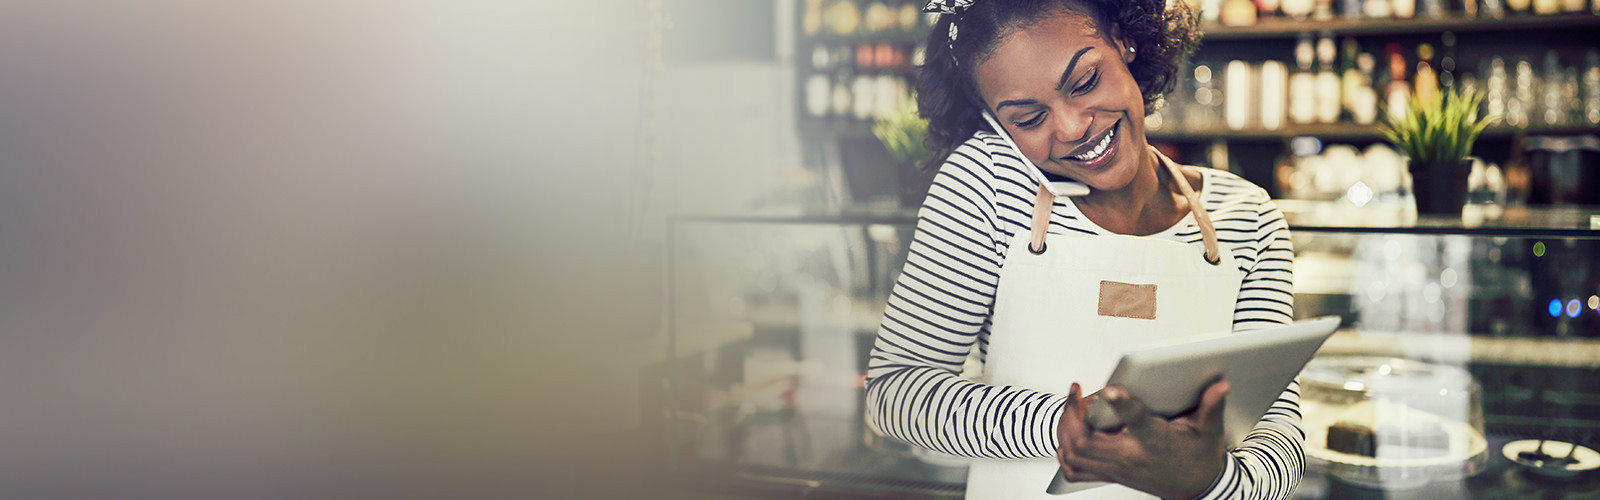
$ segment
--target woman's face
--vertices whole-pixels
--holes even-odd
[[[1068,176],[1101,191],[1116,191],[1129,185],[1147,154],[1143,129],[1144,103],[1138,85],[1126,66],[1133,56],[1124,44],[1112,42],[1097,29],[1093,18],[1078,12],[1061,10],[1036,23],[1004,34],[992,55],[977,64],[977,83],[985,103],[1028,159],[1045,171]]]

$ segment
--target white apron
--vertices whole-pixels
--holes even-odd
[[[1214,336],[1230,332],[1241,276],[1229,252],[1219,250],[1210,220],[1177,166],[1151,150],[1174,173],[1207,243],[1206,253],[1178,241],[1119,235],[1079,236],[1044,234],[1054,207],[1054,196],[1042,187],[1035,203],[1031,237],[1014,237],[1001,268],[984,374],[987,384],[1018,386],[1065,396],[1072,382],[1082,385],[1086,394],[1097,390],[1106,382],[1123,352],[1207,334]],[[967,500],[1155,498],[1115,483],[1067,495],[1050,495],[1045,491],[1060,465],[1054,457],[1020,460],[974,459],[968,475]],[[1118,299],[1102,304],[1102,292]],[[1217,264],[1208,263],[1205,253],[1213,254]],[[1042,243],[1043,253],[1031,251]]]

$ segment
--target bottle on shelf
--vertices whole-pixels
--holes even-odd
[[[1502,19],[1505,15],[1505,0],[1482,0],[1482,5],[1481,12],[1486,16],[1493,19]]]
[[[1315,21],[1328,21],[1333,19],[1335,9],[1334,4],[1334,0],[1315,0],[1315,6],[1312,14],[1311,19]]]
[[[1582,104],[1582,93],[1579,81],[1579,75],[1577,67],[1566,67],[1563,72],[1563,84],[1561,88],[1561,97],[1557,104],[1567,103]],[[1560,106],[1563,111],[1564,124],[1583,123],[1583,114],[1581,106],[1576,105]]]
[[[867,4],[862,17],[862,32],[867,33],[877,33],[889,31],[898,24],[897,13],[881,0],[875,0]]]
[[[1485,108],[1488,115],[1505,117],[1506,123],[1510,123],[1508,108],[1512,97],[1510,79],[1503,58],[1495,55],[1485,63],[1489,69],[1483,72],[1485,80],[1484,84],[1486,88],[1485,97]]]
[[[1373,19],[1383,19],[1393,17],[1393,5],[1391,0],[1365,0],[1362,4],[1362,11],[1363,17]],[[1494,2],[1499,0],[1490,0]]]
[[[1339,13],[1341,17],[1349,19],[1357,19],[1362,17],[1363,3],[1361,0],[1339,0]]]
[[[1310,18],[1316,7],[1316,0],[1281,0],[1280,4],[1280,8],[1283,14],[1296,21],[1304,21]]]
[[[1586,66],[1584,67],[1582,79],[1584,92],[1583,105],[1585,123],[1590,126],[1600,126],[1600,50],[1590,49],[1586,55]]]
[[[1260,76],[1260,104],[1259,111],[1261,127],[1267,130],[1277,130],[1283,128],[1287,115],[1288,68],[1282,61],[1274,60],[1267,60],[1262,63],[1259,70]]]
[[[1421,100],[1430,100],[1439,96],[1439,83],[1438,76],[1431,63],[1434,53],[1432,46],[1427,43],[1418,44],[1417,55],[1417,67],[1414,81],[1415,95]]]
[[[1530,118],[1535,104],[1534,97],[1536,85],[1531,63],[1525,58],[1519,57],[1512,74],[1511,87],[1511,97],[1507,103],[1507,122],[1512,126],[1518,128],[1526,128],[1530,123]]]
[[[1255,0],[1258,10],[1258,18],[1271,18],[1279,16],[1280,0]]]
[[[1388,116],[1392,119],[1398,120],[1402,117],[1408,108],[1408,101],[1412,94],[1412,88],[1407,80],[1406,63],[1398,43],[1389,43],[1386,48],[1389,63],[1388,68],[1389,72],[1386,85],[1384,89],[1384,101]]]
[[[908,33],[914,32],[917,28],[919,21],[923,18],[919,2],[909,0],[902,3],[899,8],[897,13],[899,28],[902,31]]]
[[[1225,104],[1225,117],[1228,127],[1233,130],[1243,130],[1251,126],[1254,112],[1250,96],[1254,93],[1253,83],[1255,78],[1253,69],[1249,63],[1241,60],[1233,60],[1228,63],[1224,80],[1224,84],[1226,88]]]
[[[832,87],[828,77],[823,74],[813,74],[806,80],[806,109],[809,115],[815,118],[823,118],[828,116],[832,106]]]
[[[815,36],[820,32],[823,24],[823,0],[806,0],[805,8],[802,15],[802,32],[808,36]]]
[[[861,74],[853,78],[850,86],[851,116],[858,120],[864,120],[870,118],[875,107],[876,87],[876,79],[873,75]]]
[[[833,81],[830,86],[830,115],[841,117],[849,116],[852,109],[852,96],[848,77],[840,73]]]
[[[1432,19],[1437,19],[1446,16],[1446,8],[1443,0],[1422,0],[1422,10],[1425,17]]]
[[[1316,121],[1317,116],[1316,89],[1316,76],[1313,72],[1313,64],[1315,60],[1315,50],[1309,34],[1302,34],[1296,46],[1295,53],[1296,64],[1294,73],[1289,77],[1288,94],[1288,114],[1291,122],[1297,124],[1307,124]]]
[[[1393,17],[1401,19],[1409,19],[1414,17],[1416,12],[1416,0],[1392,0],[1391,3]]]
[[[1532,5],[1534,13],[1540,15],[1549,15],[1556,14],[1562,11],[1562,0],[1533,0]]]
[[[1219,22],[1222,8],[1222,0],[1199,0],[1199,15],[1201,22],[1207,25],[1214,25]]]
[[[1250,0],[1225,0],[1221,7],[1222,11],[1220,15],[1221,24],[1225,26],[1237,27],[1254,25],[1257,21],[1257,14],[1258,6]]]
[[[875,83],[875,94],[873,98],[873,109],[871,114],[873,118],[882,118],[892,115],[908,93],[908,88],[904,80],[898,77],[886,74],[876,76]]]
[[[1568,107],[1562,105],[1564,99],[1565,73],[1559,63],[1559,56],[1556,51],[1551,50],[1546,53],[1543,74],[1542,110],[1541,114],[1543,124],[1550,126],[1559,126],[1567,124]]]
[[[1519,14],[1526,13],[1529,9],[1532,0],[1504,0],[1506,6],[1511,13]]]
[[[1342,44],[1340,70],[1340,97],[1339,104],[1342,110],[1342,115],[1350,121],[1354,122],[1357,115],[1357,100],[1362,87],[1370,87],[1371,83],[1363,75],[1358,62],[1360,54],[1358,42],[1352,37],[1346,37]]]
[[[1370,53],[1362,52],[1357,57],[1358,81],[1351,99],[1351,113],[1352,119],[1356,124],[1367,125],[1374,123],[1377,117],[1379,98],[1375,88],[1373,76],[1376,64],[1375,57]]]
[[[1195,65],[1194,72],[1194,93],[1191,106],[1185,114],[1189,126],[1197,130],[1212,130],[1220,128],[1220,113],[1223,97],[1219,89],[1219,82],[1210,65],[1202,62]]]
[[[1341,84],[1339,76],[1335,71],[1335,61],[1337,54],[1336,46],[1331,34],[1325,33],[1318,42],[1316,50],[1319,67],[1316,79],[1316,122],[1321,123],[1336,123],[1340,117],[1341,103]]]
[[[1456,84],[1456,37],[1452,31],[1444,31],[1441,36],[1442,49],[1439,60],[1438,69],[1438,80],[1440,88],[1454,88]]]
[[[823,11],[823,25],[832,33],[836,35],[855,35],[861,27],[862,16],[860,8],[855,0],[836,0]]]

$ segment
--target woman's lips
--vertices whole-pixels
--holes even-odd
[[[1115,134],[1106,148],[1105,152],[1095,159],[1086,161],[1081,161],[1068,156],[1060,159],[1077,165],[1085,169],[1098,169],[1108,165],[1118,152],[1122,134],[1119,128],[1121,122],[1120,118],[1112,127],[1107,130],[1107,134]],[[1086,152],[1093,151],[1092,147]]]

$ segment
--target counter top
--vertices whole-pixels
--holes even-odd
[[[857,454],[851,457],[841,457],[864,467],[859,474],[827,473],[809,473],[773,468],[750,467],[721,469],[703,464],[690,482],[693,489],[746,498],[867,499],[960,499],[964,491],[962,484],[930,480],[883,477],[874,477],[871,473],[892,469],[902,472],[921,470],[930,471],[949,468],[932,466],[912,459]],[[1600,474],[1591,473],[1563,482],[1534,477],[1501,456],[1500,447],[1514,438],[1500,436],[1490,436],[1491,458],[1482,471],[1465,479],[1430,483],[1424,486],[1404,489],[1380,490],[1347,483],[1331,476],[1315,464],[1311,464],[1294,498],[1302,500],[1337,499],[1455,500],[1460,499],[1504,500],[1536,498],[1543,499],[1600,499]],[[944,471],[946,477],[952,471],[965,476],[963,468]]]
[[[1359,208],[1341,201],[1274,200],[1284,212],[1292,231],[1419,234],[1448,234],[1490,236],[1527,236],[1568,237],[1600,239],[1600,207],[1504,207],[1496,205],[1467,205],[1460,216],[1420,216],[1411,208],[1372,206]],[[908,209],[891,210],[809,212],[791,211],[776,211],[733,214],[710,214],[672,216],[673,223],[773,224],[912,225],[916,222],[915,211]]]

